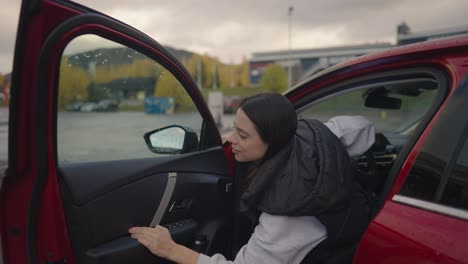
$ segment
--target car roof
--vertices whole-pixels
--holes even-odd
[[[400,46],[396,46],[380,52],[370,53],[335,65],[317,73],[305,79],[297,84],[291,89],[286,92],[287,93],[298,88],[314,79],[316,79],[331,72],[338,71],[344,68],[354,65],[368,62],[396,56],[406,55],[414,53],[422,53],[451,48],[463,47],[468,47],[468,34],[438,39]]]

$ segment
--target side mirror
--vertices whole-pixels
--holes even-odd
[[[173,125],[171,126],[165,127],[152,131],[148,132],[144,134],[144,138],[148,148],[154,153],[163,154],[178,154],[187,153],[196,150],[198,147],[198,137],[196,133],[190,128],[177,125]]]

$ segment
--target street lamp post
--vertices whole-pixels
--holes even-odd
[[[292,62],[291,45],[292,25],[292,13],[294,9],[293,6],[290,6],[288,10],[288,64],[288,88],[289,90],[292,86]]]

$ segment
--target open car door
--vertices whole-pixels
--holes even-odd
[[[204,253],[218,252],[229,256],[230,247],[225,231],[229,229],[233,203],[230,185],[231,175],[219,132],[198,88],[178,59],[150,37],[114,19],[72,2],[44,0],[23,1],[15,52],[10,113],[9,168],[1,193],[1,233],[4,263],[162,263],[166,261],[154,256],[127,233],[131,226],[152,226],[159,224],[167,226],[177,242],[190,246],[196,237],[205,241]]]

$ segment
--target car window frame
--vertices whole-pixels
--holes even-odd
[[[413,79],[419,76],[432,78],[436,80],[438,93],[436,95],[432,104],[424,115],[405,145],[398,154],[384,184],[381,195],[378,197],[375,208],[372,213],[375,216],[383,206],[386,200],[390,199],[390,195],[395,183],[406,160],[416,143],[449,94],[451,83],[448,73],[436,66],[430,64],[426,66],[410,66],[404,69],[389,69],[377,72],[360,75],[356,77],[343,80],[317,90],[299,99],[293,103],[296,110],[300,112],[301,110],[316,101],[344,91],[348,91],[362,88],[363,86],[398,80],[402,78],[409,79]],[[328,78],[332,72],[321,77],[321,79]],[[287,93],[296,92],[292,90]]]
[[[85,13],[71,18],[60,24],[54,31],[50,33],[42,48],[40,58],[44,57],[49,58],[51,53],[55,55],[56,70],[53,81],[54,89],[54,110],[55,114],[53,122],[57,125],[57,103],[60,59],[66,46],[72,41],[79,36],[89,34],[93,34],[122,45],[132,49],[146,56],[162,66],[178,80],[192,100],[203,120],[201,127],[200,138],[200,150],[202,150],[221,145],[222,143],[220,135],[210,111],[202,95],[193,91],[199,90],[196,83],[182,64],[160,44],[141,32],[109,17],[90,13]],[[41,67],[41,61],[39,61],[38,72],[38,76],[48,76],[47,67]],[[43,87],[39,87],[42,81],[38,80],[37,92],[47,90],[46,85],[42,84]],[[55,151],[57,148],[57,132],[55,127],[54,135],[55,143]],[[149,50],[155,46],[158,50],[158,58],[154,53]],[[61,47],[59,54],[55,54],[53,48],[57,46]],[[130,37],[135,41],[139,41],[139,46],[127,38]],[[87,26],[96,24],[99,26],[88,29]],[[117,38],[115,34],[119,34],[125,38]],[[105,29],[100,29],[100,27],[105,27]],[[120,31],[115,31],[116,27]],[[187,87],[193,87],[188,90]]]
[[[446,140],[453,141],[455,146],[453,148],[450,156],[447,160],[447,164],[440,176],[440,180],[432,200],[430,201],[413,197],[400,193],[401,189],[396,194],[392,196],[392,201],[398,203],[418,208],[439,214],[464,220],[468,220],[468,210],[453,207],[449,205],[439,203],[441,199],[447,183],[461,153],[465,144],[468,144],[468,117],[465,117],[463,128],[453,137],[446,138]],[[454,116],[455,112],[459,110],[458,106],[462,106],[463,100],[468,94],[468,74],[463,79],[448,100],[448,105],[442,109],[443,112],[437,121],[444,128],[447,122],[455,122],[452,120],[447,120],[446,116]],[[403,187],[410,172],[409,171],[401,187]],[[416,159],[412,166],[418,161]]]

